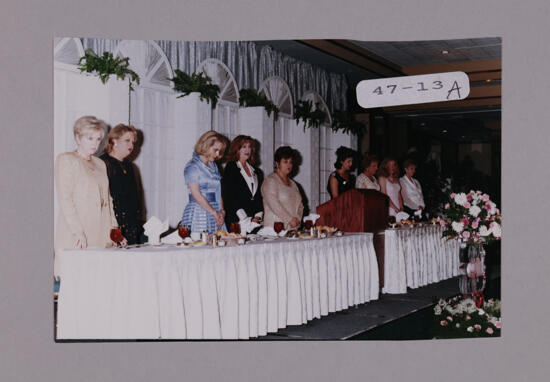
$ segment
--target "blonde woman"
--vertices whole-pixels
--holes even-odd
[[[142,232],[141,211],[141,204],[137,187],[137,183],[132,163],[127,158],[133,151],[137,137],[137,133],[134,127],[129,125],[119,124],[110,130],[104,150],[104,154],[100,157],[106,164],[109,183],[110,194],[113,200],[114,213],[121,230],[122,234],[127,240],[129,244],[138,244],[140,240],[140,236]]]
[[[105,163],[100,159],[94,156],[103,138],[106,127],[103,122],[92,116],[85,116],[78,119],[74,125],[73,131],[77,146],[76,151],[63,153],[57,157],[55,165],[55,175],[56,189],[60,207],[57,222],[55,242],[55,249],[97,247],[108,247],[114,244],[110,238],[110,229],[118,226],[113,209]],[[122,244],[126,244],[125,238]]]
[[[389,215],[394,217],[399,212],[403,210],[403,201],[400,192],[401,188],[399,180],[399,169],[396,161],[391,158],[386,158],[380,163],[378,181],[380,185],[380,191],[388,196],[390,200]]]
[[[189,227],[191,231],[198,232],[206,231],[213,233],[220,229],[225,230],[225,212],[221,195],[221,176],[215,161],[222,157],[226,146],[224,137],[215,131],[209,131],[200,137],[195,145],[191,160],[187,164],[184,170],[185,183],[187,184],[190,192],[189,197],[189,201],[183,213],[181,224]]]

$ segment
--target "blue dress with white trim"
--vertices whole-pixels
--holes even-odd
[[[217,165],[213,162],[209,162],[210,167],[205,164],[197,153],[193,152],[193,157],[186,165],[184,171],[185,182],[187,185],[192,184],[199,184],[201,194],[205,197],[211,206],[219,212],[221,204],[221,177]],[[201,207],[194,199],[189,190],[189,201],[184,210],[181,222],[182,226],[187,225],[192,232],[198,232],[207,231],[214,234],[218,228],[215,221],[214,216]],[[226,230],[225,223],[220,229]]]

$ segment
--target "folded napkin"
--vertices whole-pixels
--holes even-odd
[[[166,244],[177,244],[182,242],[183,241],[181,237],[179,235],[178,230],[177,230],[166,236],[161,239],[161,243]]]
[[[398,212],[395,217],[396,218],[396,222],[399,222],[403,220],[407,220],[408,219],[410,215],[405,212],[401,211],[402,212]]]
[[[422,214],[422,210],[418,209],[420,210],[416,210],[414,213],[414,215],[419,216],[419,218]]]
[[[242,235],[243,235],[247,234],[251,232],[256,228],[260,226],[260,224],[253,222],[251,218],[247,217],[239,221],[240,230]]]
[[[304,222],[308,220],[311,220],[314,226],[316,221],[320,216],[320,215],[312,213],[310,213],[310,214],[302,219],[303,221]]]
[[[148,240],[149,244],[160,244],[160,235],[168,230],[169,226],[168,224],[168,220],[161,222],[157,217],[153,216],[143,225],[144,231],[145,229],[144,235],[148,236]]]

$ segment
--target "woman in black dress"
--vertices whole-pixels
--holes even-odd
[[[354,160],[356,155],[355,151],[347,147],[341,146],[336,151],[337,160],[334,164],[336,170],[330,174],[328,183],[327,190],[332,199],[336,198],[339,195],[351,189],[355,188],[355,183],[356,181],[355,176],[350,173],[354,166]]]
[[[104,154],[100,157],[106,164],[109,183],[110,194],[113,200],[113,204],[115,216],[123,235],[127,240],[129,244],[139,244],[142,231],[141,212],[141,206],[137,185],[132,163],[126,158],[132,153],[137,136],[137,132],[133,126],[119,124],[109,131],[106,145],[104,149]]]
[[[231,142],[227,158],[228,162],[225,167],[222,180],[222,189],[224,205],[226,210],[226,226],[230,227],[231,223],[240,221],[237,213],[240,209],[246,216],[251,217],[253,222],[260,223],[263,217],[263,204],[262,195],[260,190],[263,180],[263,176],[260,170],[255,167],[256,159],[256,142],[251,136],[239,135]]]

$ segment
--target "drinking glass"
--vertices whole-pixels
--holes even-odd
[[[181,238],[184,239],[190,235],[190,233],[189,229],[187,225],[182,226],[178,227],[178,233]]]
[[[277,234],[278,234],[282,231],[284,227],[284,223],[279,221],[274,223],[274,229]]]
[[[117,227],[118,228],[112,228],[110,231],[110,239],[117,244],[118,247],[120,244],[123,240],[124,239],[122,235],[121,229]]]

